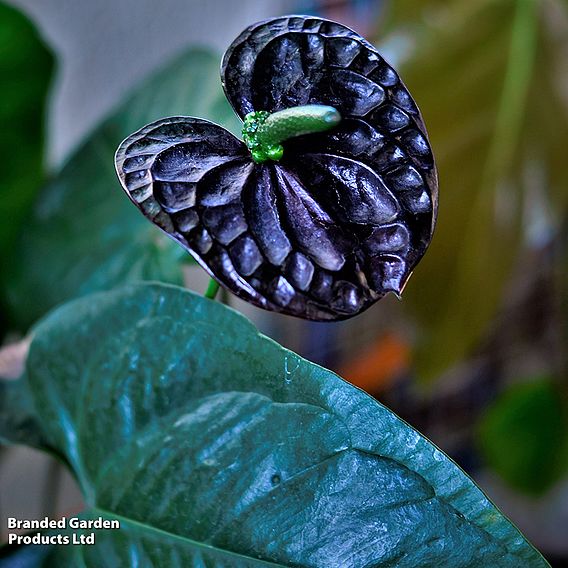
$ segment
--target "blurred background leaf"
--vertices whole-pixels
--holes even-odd
[[[46,118],[46,102],[54,67],[53,56],[29,20],[18,11],[0,2],[0,74],[2,81],[0,92],[0,154],[3,158],[0,170],[0,274],[7,269],[6,263],[15,237],[21,225],[26,223],[26,218],[37,191],[44,180],[44,129]]]
[[[158,280],[175,283],[182,283],[181,266],[189,257],[181,248],[159,232],[133,207],[119,185],[114,169],[114,152],[123,138],[149,122],[165,116],[188,115],[203,117],[235,129],[237,121],[222,92],[219,76],[219,56],[202,49],[190,49],[147,80],[78,148],[58,175],[43,190],[35,206],[32,218],[20,235],[5,282],[14,321],[21,328],[26,328],[51,307],[70,298],[136,280]]]
[[[423,111],[437,160],[440,177],[440,210],[438,224],[432,246],[404,292],[404,307],[420,321],[416,362],[421,378],[434,378],[472,351],[486,331],[511,283],[512,267],[522,264],[525,251],[545,246],[556,229],[558,220],[549,214],[553,207],[562,215],[568,193],[568,171],[565,160],[565,140],[568,133],[568,94],[562,69],[568,68],[568,16],[566,3],[555,0],[475,0],[470,2],[402,1],[393,2],[390,21],[396,24],[395,33],[409,40],[410,55],[402,66],[402,75]]]
[[[559,390],[552,380],[545,377],[512,386],[487,407],[478,427],[478,445],[487,464],[505,481],[513,488],[535,495],[542,494],[564,475],[568,467],[568,430],[566,410],[563,406]]]

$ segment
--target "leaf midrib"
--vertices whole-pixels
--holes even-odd
[[[260,566],[269,566],[286,568],[287,565],[281,564],[244,555],[229,550],[223,549],[184,537],[174,533],[169,532],[130,518],[110,512],[99,507],[92,507],[84,512],[117,520],[122,523],[123,522],[131,526],[161,537],[183,542],[184,544],[208,551],[214,553],[228,555],[247,560],[247,561],[256,563]]]

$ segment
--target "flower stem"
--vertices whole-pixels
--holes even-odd
[[[204,297],[214,300],[219,290],[220,286],[218,282],[212,278],[211,278],[209,282],[208,286],[204,294]]]

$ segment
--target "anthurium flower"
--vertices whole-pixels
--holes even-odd
[[[390,291],[398,295],[431,241],[437,209],[437,177],[431,149],[419,110],[401,80],[372,45],[344,25],[313,17],[291,15],[262,22],[247,28],[230,46],[223,59],[221,75],[226,96],[243,122],[243,142],[218,125],[199,118],[183,117],[165,118],[144,127],[121,143],[116,155],[117,173],[126,192],[143,214],[183,246],[224,287],[256,306],[313,320],[341,320],[361,312]]]

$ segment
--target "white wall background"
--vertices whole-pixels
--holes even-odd
[[[8,0],[11,4],[19,8],[31,17],[57,55],[59,68],[53,92],[49,122],[49,161],[55,165],[60,164],[73,148],[118,102],[128,90],[152,70],[190,44],[206,45],[215,48],[220,54],[247,25],[265,18],[285,13],[296,3],[287,0]]]

